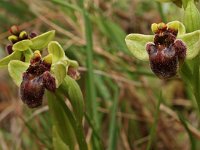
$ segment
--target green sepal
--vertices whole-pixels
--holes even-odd
[[[29,49],[29,47],[33,44],[31,40],[24,40],[20,41],[14,44],[12,48],[13,50],[14,51],[24,51],[28,49]]]
[[[64,57],[65,59],[65,54],[63,49],[60,44],[56,41],[51,41],[48,45],[48,50],[49,54],[52,54],[53,58],[53,63],[55,63],[63,59]]]
[[[152,35],[135,34],[134,34],[130,34],[126,36],[125,41],[128,48],[131,52],[136,58],[144,61],[148,61],[149,59],[148,55],[146,51],[146,44],[149,42],[153,42],[154,36]]]
[[[196,31],[182,35],[177,37],[177,39],[181,39],[186,45],[187,48],[186,53],[186,59],[191,59],[197,56],[200,50],[200,30],[198,30]]]
[[[5,67],[7,67],[8,63],[12,60],[20,60],[21,58],[22,53],[18,51],[14,51],[13,53],[7,56],[0,60],[0,68]]]
[[[49,31],[45,33],[44,33],[33,38],[31,40],[33,44],[32,43],[31,49],[36,50],[41,50],[47,46],[50,41],[52,41],[55,36],[55,30],[51,30],[53,31]]]
[[[56,82],[56,87],[58,88],[62,83],[66,75],[66,66],[64,64],[60,63],[55,63],[57,64],[53,64],[51,68],[51,70],[54,76],[55,76]]]
[[[9,74],[17,86],[19,87],[22,81],[23,74],[27,69],[29,67],[29,63],[25,63],[21,61],[17,60],[13,60],[8,64],[8,68]]]

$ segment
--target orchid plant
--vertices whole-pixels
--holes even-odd
[[[155,35],[132,34],[127,35],[125,39],[128,48],[132,53],[135,57],[143,61],[149,61],[152,71],[161,79],[168,79],[179,76],[189,85],[192,90],[198,106],[199,114],[200,112],[200,58],[200,14],[198,9],[196,5],[196,0],[157,0],[163,2],[171,2],[175,4],[179,7],[184,9],[184,15],[183,20],[184,24],[178,21],[173,21],[166,24],[164,23],[152,24],[151,29],[154,34]]]
[[[54,149],[74,149],[76,142],[82,149],[87,149],[82,127],[82,121],[84,112],[84,108],[83,97],[80,89],[78,85],[74,79],[78,79],[79,75],[77,69],[78,69],[78,65],[77,61],[69,59],[65,54],[63,49],[60,44],[56,41],[52,41],[55,35],[55,31],[54,30],[38,35],[34,33],[29,34],[25,31],[20,31],[17,26],[12,26],[10,29],[11,36],[7,37],[11,43],[6,49],[9,55],[0,60],[0,68],[8,68],[9,73],[11,77],[20,90],[20,96],[23,102],[30,108],[36,108],[42,105],[43,99],[45,95],[47,96],[49,109],[51,113],[53,124],[52,128],[53,132],[53,141]],[[65,104],[65,97],[67,97],[72,106],[72,110]],[[47,56],[42,56],[42,54],[47,48]]]

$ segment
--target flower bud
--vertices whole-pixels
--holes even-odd
[[[37,34],[33,32],[31,32],[29,36],[31,37],[29,38],[33,38],[37,36]]]
[[[28,35],[26,31],[21,31],[23,32],[20,32],[19,36],[20,40],[28,39]]]
[[[6,48],[6,50],[9,55],[13,53],[12,46],[13,45],[7,45]]]
[[[80,79],[80,72],[79,74],[78,69],[70,66],[68,69],[68,70],[67,74],[72,78],[76,80]]]
[[[18,36],[20,31],[19,30],[18,26],[14,25],[10,27],[9,32],[14,35]]]
[[[17,40],[19,40],[17,36],[13,35],[12,35],[8,37],[8,40],[14,44],[15,43],[19,41]]]

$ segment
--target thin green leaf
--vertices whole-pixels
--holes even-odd
[[[117,112],[118,98],[119,90],[118,92],[118,87],[114,87],[116,88],[115,90],[115,94],[114,98],[113,105],[110,112],[111,112],[111,119],[109,129],[109,139],[108,150],[114,150],[116,149],[117,137],[117,125],[116,116]]]
[[[31,40],[24,40],[20,41],[14,44],[12,48],[14,51],[24,51],[28,50],[31,45],[33,44]]]
[[[131,52],[136,58],[144,61],[148,61],[149,59],[148,55],[146,51],[146,44],[149,42],[153,42],[153,40],[154,36],[152,35],[135,34],[130,34],[126,36],[125,41],[128,48]]]
[[[53,144],[54,150],[70,150],[68,146],[64,143],[57,132],[56,128],[57,127],[53,126]]]
[[[82,124],[82,122],[77,121],[74,116],[74,115],[70,110],[65,103],[61,94],[61,93],[63,93],[58,90],[55,94],[53,94],[47,91],[47,96],[50,98],[54,97],[53,96],[57,98],[58,100],[56,102],[52,103],[53,102],[52,100],[48,101],[51,102],[51,108],[53,104],[56,105],[58,105],[60,110],[57,109],[53,111],[57,111],[57,115],[59,115],[63,110],[66,116],[68,120],[69,118],[69,122],[72,126],[73,134],[75,131],[75,134],[77,141],[79,145],[79,149],[83,150],[87,150],[87,146],[86,141],[84,135]],[[63,129],[57,128],[61,131],[65,131]],[[57,116],[59,117],[54,119],[57,119],[61,116]],[[65,122],[61,123],[64,125],[63,123]],[[54,101],[56,100],[55,98]],[[56,118],[56,113],[55,116]],[[55,107],[54,105],[53,107]],[[66,134],[68,134],[67,132]]]
[[[84,6],[83,2],[85,1],[81,0],[78,0],[79,5],[82,10],[82,12],[84,20],[84,24],[86,41],[86,55],[87,57],[86,62],[88,70],[87,75],[86,93],[87,99],[87,109],[89,110],[89,114],[92,119],[93,119],[96,130],[99,131],[100,127],[100,119],[98,113],[98,109],[97,111],[98,104],[96,100],[96,89],[94,83],[93,63],[93,47],[92,30],[92,26],[90,18],[88,13]],[[100,150],[100,144],[98,140],[95,136],[92,135],[92,141],[93,149],[98,150]]]
[[[158,102],[156,108],[154,116],[154,121],[150,131],[150,134],[148,144],[146,150],[150,150],[151,148],[152,143],[155,139],[155,137],[156,129],[159,117],[160,107],[160,105],[162,101],[162,94],[160,94]]]
[[[65,94],[68,98],[70,101],[73,108],[73,110],[78,121],[81,122],[83,117],[84,110],[82,109],[84,109],[84,105],[83,96],[80,88],[78,84],[77,84],[75,80],[68,76],[66,76],[64,80],[64,81],[60,87],[63,92],[63,94]]]
[[[12,60],[8,65],[8,70],[11,77],[17,86],[21,86],[20,85],[22,81],[22,76],[23,74],[27,69],[29,65],[29,63],[25,63],[21,61],[17,60]]]
[[[52,0],[53,2],[58,4],[62,6],[66,6],[68,8],[73,10],[80,11],[81,13],[81,9],[77,6],[70,3],[66,1],[58,0]]]
[[[196,144],[195,139],[192,134],[188,127],[188,125],[185,118],[184,117],[181,113],[178,113],[179,118],[184,127],[188,134],[190,140],[191,146],[191,150],[196,150]]]
[[[198,54],[196,58],[195,56],[194,63],[195,61],[193,68],[193,81],[192,79],[193,85],[194,93],[198,107],[199,112],[200,114],[200,54]]]
[[[6,67],[11,60],[20,60],[21,56],[21,52],[18,51],[14,51],[13,53],[7,56],[0,60],[0,69],[2,67]]]
[[[51,55],[52,53],[53,58],[52,62],[53,60],[53,63],[59,62],[58,61],[63,59],[65,56],[64,50],[63,49],[60,44],[56,41],[51,41],[48,45],[48,51]]]
[[[64,108],[68,107],[67,106],[64,102],[64,101],[63,97],[59,96],[58,96],[54,93],[47,91],[46,92],[46,93],[48,101],[49,110],[52,118],[53,124],[56,127],[57,131],[57,132],[64,143],[69,146],[69,149],[74,149],[75,143],[76,143],[76,139],[74,131],[72,126],[76,126],[76,124],[71,124],[68,117],[65,112]],[[63,103],[60,102],[62,101]]]
[[[52,70],[54,77],[55,75],[56,83],[56,87],[58,88],[62,83],[66,75],[66,69],[65,65],[64,65],[61,63],[56,63],[58,64],[53,64],[52,68],[51,66],[51,72]]]
[[[193,0],[189,0],[188,2],[187,0],[186,10],[185,8],[184,15],[184,23],[186,27],[187,31],[188,32],[192,32],[196,30],[199,30],[200,28],[200,15],[199,11],[196,6]]]
[[[178,39],[181,39],[186,45],[187,49],[186,53],[186,57],[187,59],[191,59],[197,56],[199,52],[200,48],[200,30],[199,30],[189,33],[179,36],[178,35]]]
[[[31,40],[33,44],[31,45],[31,49],[36,50],[41,50],[46,47],[51,40],[53,40],[53,39],[55,35],[55,30],[51,30],[53,31],[49,31],[40,35],[39,35],[32,39]]]

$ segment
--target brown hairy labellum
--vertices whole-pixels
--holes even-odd
[[[31,59],[31,63],[29,67],[23,75],[23,80],[20,86],[20,95],[23,102],[29,106],[27,107],[34,108],[42,105],[42,101],[45,90],[46,89],[52,92],[55,92],[56,87],[55,78],[51,75],[50,70],[51,65],[41,60],[41,56],[39,55],[35,55],[34,58]]]
[[[152,70],[159,78],[164,79],[168,79],[174,77],[177,73],[177,71],[180,65],[183,63],[186,56],[186,47],[183,41],[176,39],[178,31],[173,29],[167,28],[167,26],[163,26],[163,27],[158,29],[155,34],[153,43],[147,43],[146,48],[147,52],[149,56],[150,64]]]

